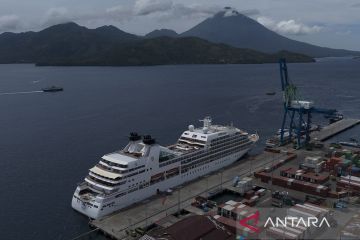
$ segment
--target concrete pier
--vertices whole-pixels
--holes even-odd
[[[313,132],[315,133],[311,134],[311,139],[314,140],[323,141],[328,139],[354,126],[360,123],[360,120],[358,119],[344,119],[329,125],[325,127],[318,132]]]

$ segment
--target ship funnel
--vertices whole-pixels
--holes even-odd
[[[204,127],[203,129],[203,133],[207,134],[209,130],[208,127]]]
[[[155,144],[155,142],[156,142],[154,138],[151,137],[151,135],[145,135],[143,138],[143,143],[149,145]]]
[[[131,132],[129,137],[129,141],[137,141],[141,139],[141,138],[140,134],[139,136],[138,133],[134,132]]]

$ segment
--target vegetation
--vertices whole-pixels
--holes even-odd
[[[202,39],[194,37],[173,38],[169,37],[145,38],[126,33],[112,26],[107,26],[95,29],[89,29],[80,26],[74,23],[68,23],[54,26],[39,32],[30,32],[17,34],[11,33],[5,33],[0,36],[0,63],[35,63],[40,66],[51,65],[76,66],[133,66],[175,64],[228,64],[251,63],[270,63],[277,62],[280,57],[285,57],[290,62],[312,62],[315,60],[305,55],[283,51],[275,54],[266,54],[253,50],[236,48],[228,45],[212,43]]]

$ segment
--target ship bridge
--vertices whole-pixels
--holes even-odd
[[[226,135],[230,133],[240,132],[242,134],[248,134],[232,126],[214,125],[212,125],[212,119],[209,117],[205,117],[204,119],[199,121],[203,122],[203,127],[197,128],[196,129],[193,125],[189,125],[188,130],[183,133],[179,139],[178,143],[180,144],[184,144],[192,146],[200,147],[204,147],[208,145],[212,139],[215,139]]]

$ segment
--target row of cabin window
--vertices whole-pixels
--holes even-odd
[[[241,139],[234,139],[234,143],[230,144],[231,145],[225,144],[219,145],[215,147],[212,147],[210,154],[218,151],[220,147],[225,148],[226,145],[226,149],[230,146],[232,146],[238,144],[242,144],[247,142],[249,141],[247,138],[238,142],[237,141]],[[198,159],[204,156],[209,154],[209,152],[204,152],[201,154],[199,154],[193,157],[187,158],[190,156],[186,156],[187,159],[182,161],[182,164],[184,164],[192,161],[196,159]],[[159,165],[161,166],[159,167],[163,167],[179,161],[182,159],[180,158],[167,162]],[[182,158],[184,158],[183,156]],[[247,144],[246,145],[247,147]]]
[[[220,140],[216,139],[212,140],[210,146],[212,146],[217,145],[217,144],[226,142],[230,140],[237,139],[247,139],[247,136],[241,135],[231,135],[233,136],[229,136],[228,138]]]
[[[182,161],[182,164],[185,164],[189,162],[193,162],[195,160],[211,155],[220,151],[228,149],[238,145],[242,144],[246,142],[242,141],[243,142],[234,142],[231,144],[219,147],[215,148],[211,148],[211,150],[210,151],[199,155],[193,158],[192,158]]]
[[[195,158],[188,158],[191,156],[186,156],[187,159],[184,161],[182,161],[182,164],[192,161],[195,159],[197,159],[204,156],[208,154],[208,152],[204,152],[203,154],[199,154],[195,156],[193,157]],[[179,161],[182,159],[180,158],[178,158],[160,165],[160,167],[163,167]],[[245,143],[245,142],[249,140],[247,138],[243,140],[238,143],[239,144]],[[216,148],[223,147],[221,146],[226,146],[226,144],[224,144],[216,146]],[[234,139],[234,141],[237,141],[241,139],[239,139]],[[211,149],[214,150],[216,149]]]
[[[243,144],[247,142],[250,142],[249,139],[243,139],[245,140],[237,139],[230,142],[228,142],[221,144],[219,144],[215,146],[211,147],[211,150],[213,150],[226,147],[229,146],[231,146],[235,144]]]
[[[158,165],[161,167],[162,167],[178,162],[191,157],[195,156],[200,153],[204,152],[204,150],[202,150],[198,151],[194,152],[196,153],[186,154],[185,155],[178,158],[176,158],[170,161],[167,161],[161,164]]]
[[[244,149],[245,148],[243,147],[247,145],[241,145],[243,146],[238,146],[234,148],[234,147],[228,150],[220,152],[217,153],[204,158],[197,161],[191,163],[187,165],[185,165],[181,168],[187,168],[192,166],[195,165],[195,166],[199,165],[199,166],[216,160],[220,158],[218,157],[224,157],[232,154],[240,150]]]

